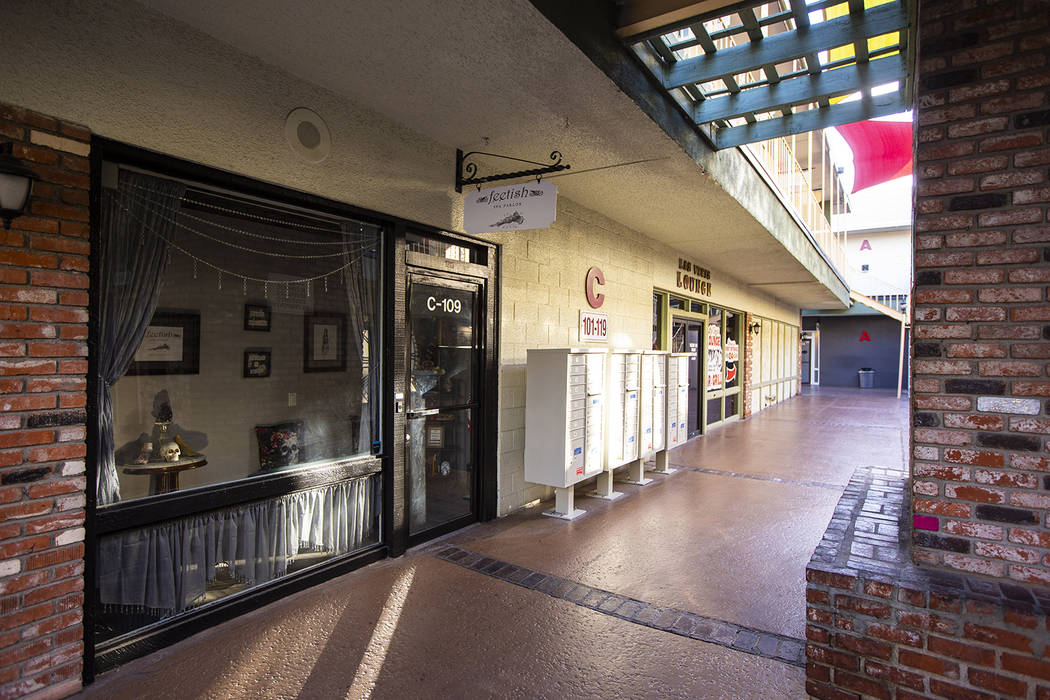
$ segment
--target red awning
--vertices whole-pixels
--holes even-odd
[[[884,121],[862,121],[835,127],[847,142],[853,152],[854,158],[855,174],[852,193],[893,179],[910,175],[912,171],[912,124],[908,122]]]

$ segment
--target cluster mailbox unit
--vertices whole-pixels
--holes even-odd
[[[666,372],[666,410],[665,414],[666,436],[666,447],[656,454],[656,472],[666,474],[676,471],[669,467],[667,461],[669,449],[680,446],[688,440],[688,400],[689,366],[690,357],[695,357],[690,353],[680,352],[667,355]]]
[[[573,486],[583,480],[601,473],[603,468],[605,381],[605,351],[596,349],[529,349],[527,353],[525,478],[529,482],[553,486],[556,490],[556,509],[545,514],[571,519],[585,512],[574,508]]]
[[[644,477],[643,465],[645,460],[665,450],[665,437],[666,427],[664,418],[665,414],[666,364],[668,353],[664,351],[645,351],[641,357],[640,404],[640,458],[637,463],[631,465],[628,483],[645,484],[652,480]]]
[[[607,433],[605,470],[598,478],[593,496],[606,499],[617,499],[622,493],[613,491],[613,473],[616,468],[639,461],[639,437],[641,350],[612,349],[608,354],[607,377]]]
[[[556,507],[544,514],[570,520],[584,513],[574,507],[574,485],[591,477],[597,477],[593,496],[611,500],[623,494],[613,491],[613,471],[628,466],[628,483],[643,484],[651,482],[644,475],[644,460],[655,456],[657,472],[669,473],[666,450],[684,443],[687,437],[688,353],[615,349],[565,348],[527,350],[525,461],[525,481],[555,487]]]

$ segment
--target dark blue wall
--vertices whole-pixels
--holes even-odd
[[[828,386],[858,387],[858,370],[865,366],[875,369],[874,384],[876,388],[896,388],[900,346],[900,323],[882,315],[865,316],[803,316],[803,330],[813,330],[819,322],[820,338],[820,385]],[[908,389],[908,357],[905,357],[903,388]],[[860,338],[865,330],[872,340],[861,342]],[[907,348],[908,338],[906,334],[905,341]]]

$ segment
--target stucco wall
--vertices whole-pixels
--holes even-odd
[[[865,295],[910,294],[912,278],[912,244],[910,227],[891,231],[856,231],[849,234],[845,246],[850,278],[851,288]],[[866,272],[861,270],[864,263],[870,267]]]
[[[70,3],[56,0],[4,4],[4,17],[9,37],[0,44],[0,64],[19,67],[4,78],[3,98],[10,103],[91,125],[95,134],[260,179],[443,228],[455,227],[461,219],[461,200],[451,186],[455,149],[430,141],[375,112],[276,69],[138,4],[103,0]],[[331,155],[319,164],[309,164],[295,156],[283,137],[284,118],[296,107],[308,107],[324,117],[332,133]]]

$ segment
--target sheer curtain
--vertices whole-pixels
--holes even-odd
[[[167,240],[175,240],[175,214],[186,188],[181,183],[120,170],[117,189],[104,188],[101,209],[101,233],[99,245],[99,278],[104,281],[100,292],[99,333],[97,346],[99,379],[97,400],[100,442],[98,452],[97,505],[106,505],[120,501],[119,485],[114,456],[113,407],[110,388],[127,371],[155,310],[163,272],[169,256]]]
[[[356,238],[352,236],[351,227],[363,228],[357,225],[347,223],[342,225],[344,240],[344,258],[346,262],[343,272],[344,287],[348,296],[350,337],[360,353],[364,344],[368,353],[368,374],[362,377],[362,407],[358,443],[358,452],[371,453],[372,426],[379,426],[379,356],[377,323],[379,316],[376,299],[379,257],[378,253],[379,231],[365,226]],[[367,408],[363,403],[367,399]]]
[[[259,502],[229,508],[102,537],[99,541],[99,590],[101,604],[120,611],[172,615],[204,603],[209,582],[219,579],[220,567],[225,578],[253,586],[284,576],[292,562],[303,553],[320,552],[332,555],[345,554],[378,541],[376,522],[379,475],[372,475]]]

